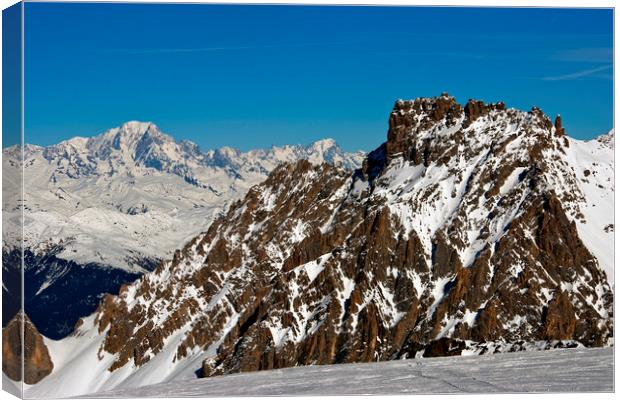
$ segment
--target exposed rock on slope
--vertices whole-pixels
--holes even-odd
[[[594,252],[580,239],[580,225],[589,227],[583,207],[608,204],[579,184],[572,148],[583,144],[569,139],[538,109],[526,112],[471,101],[464,108],[451,97],[444,96],[397,102],[390,118],[388,141],[366,157],[363,168],[354,174],[326,164],[314,165],[306,161],[281,165],[211,225],[207,232],[194,238],[169,261],[102,302],[96,314],[84,321],[77,335],[92,338],[84,356],[99,360],[98,367],[107,369],[108,381],[98,383],[97,388],[153,383],[185,377],[199,369],[200,376],[302,365],[387,360],[413,356],[423,348],[432,353],[460,340],[525,342],[571,338],[588,346],[603,346],[613,334],[612,293]],[[62,379],[71,369],[68,365],[55,379]]]
[[[24,369],[23,378],[25,383],[31,385],[37,383],[52,372],[54,366],[42,337],[36,328],[26,316],[24,320],[23,328],[24,342],[24,359],[23,363]],[[21,345],[22,329],[22,314],[19,313],[3,328],[2,337],[3,372],[11,379],[15,381],[22,381],[22,349]]]

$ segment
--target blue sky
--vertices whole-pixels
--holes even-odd
[[[385,140],[389,113],[396,99],[438,95],[445,90],[464,103],[468,98],[507,102],[507,106],[528,109],[535,104],[552,116],[560,112],[569,135],[588,139],[613,127],[613,15],[612,10],[441,8],[179,5],[107,4],[59,4],[27,3],[25,18],[25,125],[27,142],[46,145],[77,135],[94,135],[128,120],[150,120],[177,138],[193,140],[205,149],[227,145],[244,149],[291,143],[305,143],[332,136],[347,150],[371,150]]]
[[[21,83],[21,6],[17,4],[5,9],[2,13],[3,22],[2,27],[2,58],[3,62],[2,77],[2,95],[3,99],[2,106],[2,126],[3,146],[15,144],[21,142]]]

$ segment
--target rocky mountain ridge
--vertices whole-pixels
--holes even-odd
[[[361,169],[353,173],[325,164],[316,165],[303,160],[277,166],[263,183],[253,187],[209,227],[157,268],[121,290],[118,296],[106,296],[96,313],[83,320],[73,336],[50,345],[52,356],[62,348],[75,348],[74,362],[61,366],[32,390],[55,390],[56,383],[69,379],[76,365],[89,365],[98,381],[75,388],[75,392],[135,386],[185,378],[304,365],[376,361],[414,357],[443,343],[483,342],[524,342],[570,340],[586,346],[604,346],[613,340],[613,294],[601,263],[612,247],[613,181],[613,139],[581,142],[567,137],[558,118],[553,122],[537,108],[525,112],[473,100],[462,107],[449,95],[396,102],[389,121],[388,141],[367,156]],[[592,232],[605,240],[597,247],[587,242],[583,234]]]

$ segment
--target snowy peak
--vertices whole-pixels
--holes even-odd
[[[242,172],[265,174],[281,162],[293,162],[303,158],[315,163],[327,162],[349,169],[359,168],[364,156],[364,152],[350,153],[343,152],[333,139],[324,139],[306,146],[298,145],[273,146],[269,149],[261,149],[244,152],[228,147],[202,152],[197,144],[187,140],[177,141],[172,137],[164,133],[152,122],[130,121],[94,137],[76,137],[48,147],[25,145],[25,155],[27,159],[40,152],[47,161],[57,166],[57,173],[75,179],[92,176],[111,176],[117,174],[132,176],[148,174],[150,169],[174,174],[192,181],[200,181],[195,172],[196,168],[219,168],[227,171],[232,178],[238,178]],[[18,159],[18,146],[3,150],[5,155]]]
[[[70,153],[75,152],[79,153],[89,151],[98,156],[104,158],[115,151],[129,155],[135,159],[138,148],[142,143],[142,147],[149,144],[160,145],[166,142],[175,142],[172,138],[162,133],[157,126],[149,122],[130,121],[125,123],[118,127],[109,130],[97,136],[88,138],[78,137],[63,141],[51,147],[59,151],[67,149]]]
[[[229,167],[240,167],[240,151],[231,147],[226,146],[213,150],[209,150],[206,154],[206,160],[207,164],[216,167],[224,168]]]
[[[96,156],[103,160],[110,159],[116,159],[121,163],[160,170],[180,174],[188,172],[183,167],[188,162],[200,163],[200,158],[196,159],[196,154],[186,154],[185,149],[188,148],[188,143],[182,144],[178,143],[171,137],[162,133],[157,126],[149,122],[131,121],[90,140],[87,146]]]
[[[129,153],[136,163],[144,162],[152,152],[161,153],[155,155],[162,156],[166,155],[165,144],[174,147],[178,152],[177,144],[171,137],[163,134],[158,127],[150,123],[143,123],[134,121],[123,124],[116,132],[110,132],[103,135],[103,143],[95,145],[98,149],[111,147],[125,153]]]
[[[365,153],[361,151],[358,151],[354,153],[344,153],[334,139],[329,138],[314,142],[305,148],[305,151],[308,155],[307,159],[312,163],[319,164],[322,162],[326,162],[333,165],[340,166],[351,171],[361,165],[361,161],[365,158]]]
[[[246,168],[252,171],[259,171],[272,168],[281,163],[294,162],[301,159],[305,159],[315,164],[327,163],[348,169],[353,170],[359,167],[365,155],[362,151],[351,153],[344,152],[338,145],[334,139],[323,139],[307,145],[295,145],[273,146],[268,149],[251,150],[247,152],[241,152],[235,148],[225,147],[210,151],[206,155],[206,164],[216,167],[240,169]]]
[[[170,170],[176,163],[183,163],[183,147],[175,142],[173,138],[162,133],[157,126],[149,122],[130,121],[120,126],[109,130],[100,135],[88,138],[76,137],[43,149],[43,155],[46,160],[59,166],[59,173],[64,174],[72,178],[107,175],[118,173],[132,173],[136,168],[145,167],[150,167],[162,170]]]
[[[338,146],[335,140],[331,138],[327,138],[325,139],[319,140],[310,145],[309,147],[316,149],[328,149],[333,148]]]
[[[164,136],[161,132],[158,127],[149,122],[130,121],[123,124],[119,127],[110,130],[90,141],[91,148],[98,150],[105,148],[111,148],[130,152],[134,152],[140,142],[155,142],[159,140],[160,144]],[[167,141],[173,141],[171,137],[166,136]]]
[[[612,129],[606,134],[601,135],[595,139],[595,140],[604,145],[612,149],[613,150],[614,149],[615,137],[614,129]]]

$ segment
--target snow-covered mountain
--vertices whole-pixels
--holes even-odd
[[[161,132],[154,124],[133,121],[91,138],[77,137],[49,147],[25,146],[24,159],[26,247],[37,253],[59,244],[63,247],[57,257],[82,263],[96,262],[135,272],[144,272],[141,259],[163,259],[187,240],[207,227],[212,219],[231,202],[244,195],[250,187],[264,180],[268,173],[280,163],[308,159],[316,163],[326,162],[339,164],[352,169],[360,166],[363,153],[343,153],[333,140],[328,139],[305,146],[288,146],[242,152],[227,147],[202,153],[196,145],[188,141],[178,142]],[[8,171],[19,169],[16,146],[4,150],[3,167]],[[8,198],[4,210],[14,210],[18,205]],[[14,245],[15,238],[5,236],[4,247]]]
[[[171,257],[174,250],[207,228],[213,219],[232,202],[240,198],[254,185],[264,180],[279,163],[308,159],[315,163],[329,162],[353,169],[361,164],[363,153],[344,153],[331,138],[305,146],[287,146],[244,152],[226,148],[202,152],[193,142],[176,140],[162,132],[153,123],[132,121],[94,137],[86,138],[78,137],[47,147],[26,145],[24,149],[24,236],[26,252],[26,295],[27,313],[41,331],[54,337],[69,333],[77,319],[92,312],[104,293],[116,293],[121,284],[132,281],[145,271],[153,269],[160,261]],[[19,258],[13,252],[20,240],[21,214],[17,197],[5,197],[4,204],[3,258],[6,265]],[[3,149],[3,168],[7,193],[20,193],[20,156],[18,146]],[[15,312],[5,314],[4,325]],[[73,296],[74,302],[64,296],[69,293]]]
[[[423,353],[462,354],[462,343],[517,343],[568,339],[586,346],[603,346],[613,342],[613,293],[607,279],[613,273],[613,132],[587,143],[567,137],[558,117],[554,123],[536,107],[526,112],[471,100],[463,107],[448,95],[397,102],[390,116],[388,140],[365,158],[362,168],[353,172],[326,164],[315,164],[302,160],[277,166],[262,183],[251,188],[242,200],[235,201],[206,231],[194,237],[168,261],[120,290],[119,296],[106,296],[95,314],[83,319],[74,334],[60,341],[46,341],[55,366],[52,373],[27,391],[28,396],[58,396],[137,386],[196,377],[306,365],[389,360],[414,357]]]

